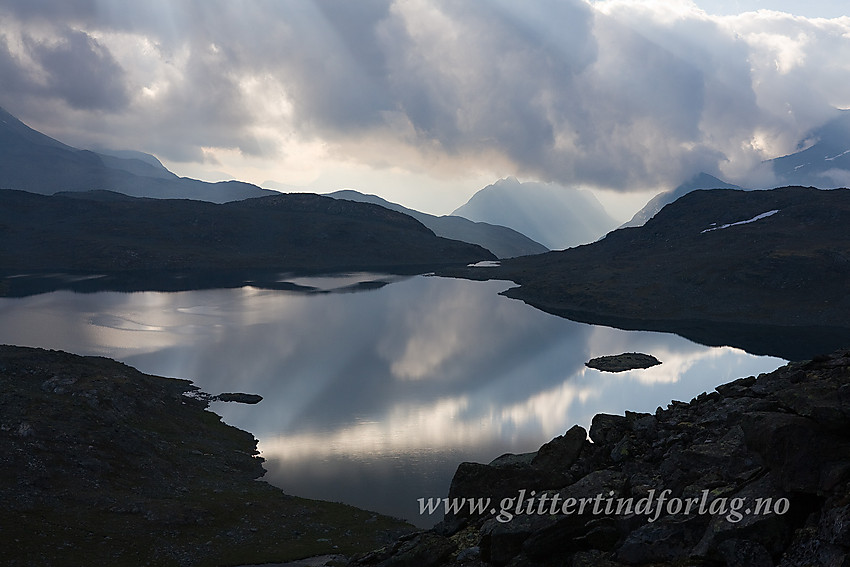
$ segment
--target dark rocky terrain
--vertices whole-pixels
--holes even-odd
[[[83,290],[106,289],[184,289],[237,286],[250,279],[260,286],[264,277],[273,286],[281,272],[367,270],[416,273],[451,264],[463,264],[496,258],[489,251],[471,244],[440,238],[413,218],[375,205],[334,199],[311,194],[284,194],[219,204],[190,200],[144,199],[108,192],[71,193],[48,196],[10,190],[0,190],[0,295],[21,295],[60,287]]]
[[[850,560],[850,349],[805,362],[791,363],[771,373],[743,378],[702,394],[688,403],[675,401],[651,414],[596,415],[588,432],[578,425],[530,454],[501,456],[489,464],[461,463],[452,482],[448,498],[491,498],[484,514],[470,513],[468,504],[429,531],[414,534],[351,562],[355,566],[409,567],[506,565],[518,566],[611,567],[630,565],[661,567],[761,567],[846,566]],[[641,500],[654,503],[648,510],[637,507]],[[578,512],[581,498],[589,498],[582,513]]]
[[[674,332],[703,344],[736,346],[751,352],[798,360],[850,344],[850,236],[850,190],[788,187],[766,191],[696,190],[669,204],[643,226],[618,229],[594,244],[533,256],[503,260],[500,266],[484,270],[468,269],[445,272],[475,279],[508,279],[521,285],[504,293],[546,311],[575,320],[624,328]]]
[[[189,381],[148,376],[112,360],[29,348],[1,346],[0,355],[0,564],[9,566],[114,565],[235,565],[282,561],[323,554],[349,554],[378,547],[413,529],[406,523],[348,506],[292,497],[258,479],[265,473],[252,435],[221,422],[219,417],[206,409],[208,401]]]

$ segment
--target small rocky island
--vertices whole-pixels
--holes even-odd
[[[585,363],[587,367],[607,372],[619,372],[637,369],[643,369],[652,367],[661,364],[659,360],[651,355],[640,353],[624,353],[622,354],[605,356],[594,358]]]
[[[431,530],[404,537],[396,543],[355,560],[352,565],[390,567],[482,566],[649,567],[786,567],[847,565],[850,558],[850,349],[804,362],[791,363],[771,373],[738,379],[687,402],[675,401],[653,413],[596,414],[588,432],[578,425],[528,455],[505,455],[488,464],[462,463],[456,471],[447,498],[458,507]]]
[[[0,564],[12,566],[55,565],[162,565],[221,566],[278,562],[325,554],[351,554],[379,547],[415,529],[404,522],[345,505],[293,497],[258,479],[265,473],[252,435],[222,422],[219,416],[206,409],[212,397],[202,393],[188,381],[150,376],[112,360],[22,347],[0,346],[0,542]],[[255,404],[260,396],[228,393],[217,398]]]

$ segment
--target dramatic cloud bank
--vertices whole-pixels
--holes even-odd
[[[321,160],[452,177],[473,171],[625,190],[670,186],[702,170],[735,182],[770,183],[757,167],[762,160],[791,152],[804,135],[850,105],[850,17],[814,18],[767,10],[720,16],[711,15],[688,0],[562,0],[457,2],[426,0],[229,1],[221,0],[124,2],[113,0],[65,2],[0,0],[0,104],[26,121],[72,143],[147,150],[169,161],[246,167],[246,179],[274,163],[302,179],[316,175]],[[288,182],[279,171],[254,181],[273,178]]]

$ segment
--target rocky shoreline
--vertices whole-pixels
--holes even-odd
[[[280,562],[324,554],[350,555],[383,545],[415,529],[404,522],[341,504],[296,498],[258,479],[265,473],[252,434],[225,424],[207,408],[210,399],[188,381],[146,375],[126,365],[107,359],[32,348],[0,346],[0,542],[0,564],[12,566],[65,565],[153,565],[220,566]],[[259,396],[225,393],[225,398],[254,404]]]
[[[448,501],[463,504],[432,530],[409,535],[394,544],[351,561],[351,566],[516,566],[613,567],[631,565],[662,567],[687,566],[752,567],[844,566],[850,564],[850,349],[804,362],[791,363],[769,374],[741,378],[687,402],[675,401],[651,414],[596,415],[588,432],[578,425],[528,455],[505,455],[488,464],[462,463],[453,478]],[[483,498],[491,501],[471,513],[469,504]]]
[[[208,399],[187,381],[148,376],[113,360],[29,348],[1,346],[0,357],[0,541],[0,562],[7,565],[109,564],[114,565],[250,565],[325,555],[338,565],[351,556],[350,567],[525,566],[765,567],[838,566],[850,564],[850,348],[725,384],[686,403],[675,401],[653,413],[597,414],[588,432],[578,425],[529,454],[501,456],[488,464],[461,463],[446,498],[457,507],[430,531],[416,531],[405,523],[344,505],[294,498],[257,479],[264,473],[252,435],[227,425],[207,409]]]

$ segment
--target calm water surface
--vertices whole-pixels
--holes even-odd
[[[266,462],[266,479],[291,494],[340,501],[406,518],[426,527],[440,518],[419,517],[417,498],[445,496],[453,471],[462,460],[487,462],[505,452],[529,452],[578,423],[586,427],[597,412],[652,411],[674,399],[687,401],[725,381],[773,370],[785,362],[777,358],[752,356],[738,349],[705,347],[671,334],[619,330],[577,323],[556,317],[499,295],[511,282],[474,282],[425,276],[405,278],[353,273],[345,277],[291,278],[292,283],[315,288],[317,293],[270,291],[251,288],[165,293],[155,292],[78,294],[60,291],[26,298],[0,299],[0,342],[107,356],[128,363],[147,373],[191,379],[206,392],[240,391],[261,394],[265,399],[257,406],[217,403],[211,408],[229,423],[254,433]],[[584,363],[591,357],[634,351],[656,355],[664,364],[653,368],[613,374],[585,368]],[[388,282],[378,290],[350,292],[361,281]]]

